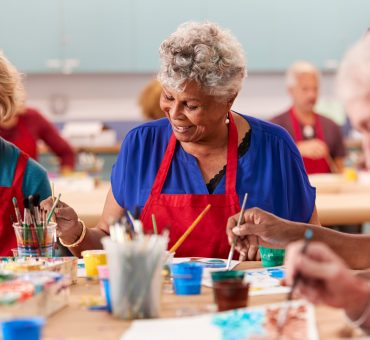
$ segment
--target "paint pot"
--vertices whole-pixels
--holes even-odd
[[[248,295],[249,287],[249,283],[243,281],[239,279],[230,279],[226,280],[222,280],[214,282],[213,287],[214,299],[218,309],[218,311],[225,311],[239,308],[243,308],[247,306]]]
[[[184,263],[180,263],[171,265],[171,270],[173,278],[173,284],[176,295],[197,295],[201,293],[201,283],[203,271],[203,265],[199,263],[191,262]]]
[[[224,280],[228,280],[233,279],[242,281],[244,279],[245,273],[244,271],[236,271],[230,270],[232,271],[219,271],[211,272],[212,281],[213,283],[219,281]]]
[[[33,318],[29,318],[15,319],[7,321],[2,322],[2,326],[3,340],[25,340],[23,339],[32,340],[37,340],[41,339],[41,334],[45,321],[43,318],[35,317]]]
[[[109,272],[108,265],[105,265],[101,266],[97,266],[100,283],[101,293],[106,302],[106,305],[108,312],[112,312],[111,300],[110,295]]]
[[[105,265],[107,264],[106,253],[104,250],[87,250],[80,253],[83,257],[85,265],[86,276],[93,278],[99,277],[98,276],[98,266]]]
[[[265,267],[270,267],[279,266],[283,265],[284,261],[285,253],[285,249],[273,249],[260,246],[259,248],[261,255],[262,266]]]

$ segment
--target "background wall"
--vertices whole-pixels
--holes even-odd
[[[54,121],[61,122],[68,120],[102,119],[107,120],[134,121],[142,119],[139,107],[137,105],[138,94],[146,83],[156,75],[152,74],[126,74],[110,75],[98,74],[80,75],[76,74],[66,75],[54,75],[27,75],[25,83],[28,92],[29,104],[38,108]],[[268,73],[260,74],[249,74],[234,106],[235,110],[262,118],[267,118],[286,109],[289,105],[289,99],[286,93],[283,73]],[[332,113],[339,122],[343,121],[342,111],[335,101],[335,73],[325,73],[322,77],[320,109],[328,113]],[[53,107],[60,107],[61,113],[55,115]]]

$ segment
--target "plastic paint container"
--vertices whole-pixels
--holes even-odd
[[[203,265],[199,263],[189,262],[184,263],[180,263],[171,265],[171,269],[173,277],[173,282],[175,293],[178,295],[196,295],[200,294],[201,290],[201,284],[203,269]]]
[[[230,270],[232,271],[221,271],[211,272],[211,275],[213,283],[219,281],[224,280],[228,280],[233,279],[242,281],[244,279],[245,273],[244,271],[236,271]]]
[[[98,277],[98,266],[105,265],[107,264],[106,253],[104,250],[86,250],[81,253],[84,259],[86,275],[89,277]]]
[[[240,279],[230,279],[228,280],[223,280],[214,282],[213,287],[214,299],[219,311],[225,311],[233,309],[242,308],[247,306],[248,295],[249,287],[249,283],[241,281]]]
[[[106,302],[107,309],[110,313],[112,311],[110,295],[109,275],[109,270],[107,265],[103,265],[101,266],[97,266],[98,273],[100,282],[101,295],[103,296]]]
[[[42,328],[45,322],[44,318],[34,317],[36,318],[31,318],[15,319],[3,322],[2,325],[3,340],[37,340],[41,339]]]
[[[283,265],[284,261],[285,253],[285,249],[273,249],[260,246],[261,259],[263,267],[271,267]]]

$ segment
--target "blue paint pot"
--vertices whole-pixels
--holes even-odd
[[[3,322],[2,325],[3,340],[25,340],[23,339],[32,340],[37,340],[41,339],[41,335],[42,329],[45,323],[45,318],[35,317],[33,318],[29,318],[15,319]]]
[[[201,290],[201,284],[203,269],[203,265],[199,263],[191,262],[190,263],[186,262],[186,263],[171,264],[171,270],[173,278],[173,284],[176,295],[196,295],[200,294]]]
[[[104,295],[106,302],[107,309],[110,314],[112,311],[111,299],[110,288],[109,279],[102,279],[101,282],[102,280],[104,291]]]

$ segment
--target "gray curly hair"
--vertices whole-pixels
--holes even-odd
[[[185,86],[188,81],[196,81],[199,86],[210,94],[216,96],[221,100],[227,100],[236,95],[241,89],[243,80],[247,72],[243,48],[236,38],[227,30],[223,29],[216,24],[208,22],[204,23],[190,22],[180,25],[176,31],[163,41],[160,47],[160,60],[161,64],[158,79],[163,86],[182,92]]]

